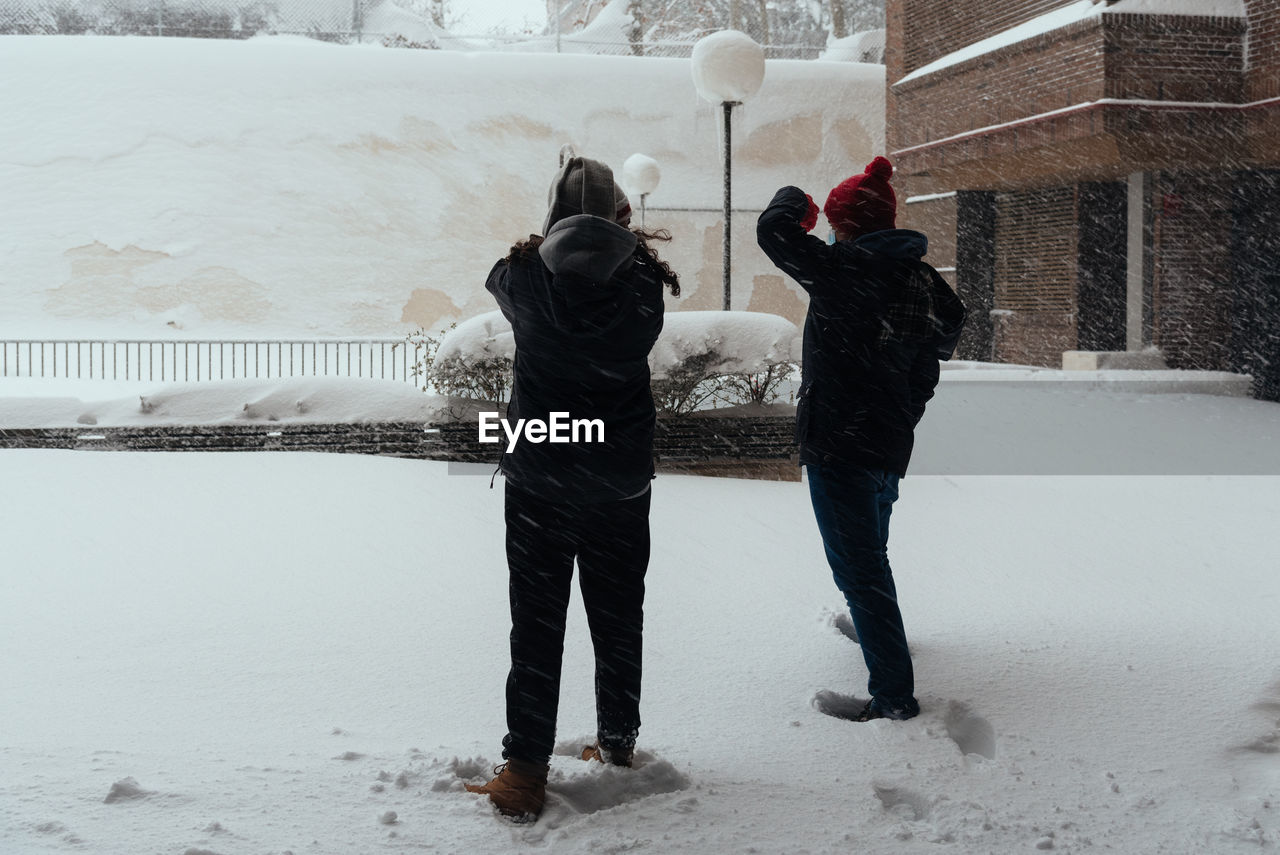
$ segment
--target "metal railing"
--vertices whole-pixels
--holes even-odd
[[[84,340],[0,340],[0,378],[14,377],[183,382],[312,376],[333,376],[418,382],[418,364],[425,346],[403,339],[293,340]]]

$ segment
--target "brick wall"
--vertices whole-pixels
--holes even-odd
[[[1076,0],[901,0],[902,13],[911,26],[902,56],[901,73],[889,76],[893,80],[962,47],[978,42],[996,33],[1029,21],[1045,13],[1071,4]]]
[[[901,147],[899,138],[903,128],[898,115],[897,97],[892,84],[904,75],[905,47],[905,39],[908,29],[914,30],[906,18],[906,11],[903,0],[886,0],[885,11],[886,28],[884,61],[886,68],[885,108],[886,114],[885,133],[887,150],[891,152]]]
[[[1217,174],[1162,172],[1155,179],[1153,253],[1156,260],[1153,279],[1154,344],[1161,348],[1171,368],[1229,371],[1228,345],[1230,333],[1232,258],[1232,176],[1228,173]]]
[[[1112,98],[1227,103],[1240,103],[1243,92],[1244,24],[1236,18],[1188,17],[1129,14],[1105,15],[1106,97]]]
[[[910,81],[894,89],[900,126],[895,142],[898,148],[906,148],[988,126],[996,125],[1104,98],[1104,45],[1102,32],[1096,21],[1086,21],[953,66],[944,72]]]
[[[1266,400],[1280,401],[1280,170],[1240,172],[1236,177],[1234,210],[1235,238],[1232,250],[1233,276],[1231,350],[1231,369],[1254,376],[1254,394]]]
[[[1280,96],[1280,0],[1248,0],[1246,7],[1249,28],[1246,89],[1245,100],[1251,102]]]
[[[989,345],[998,360],[1057,366],[1062,349],[1115,345],[1123,331],[1122,181],[1134,171],[1151,175],[1153,201],[1149,295],[1152,339],[1173,367],[1222,370],[1243,363],[1280,365],[1277,335],[1232,329],[1232,299],[1243,300],[1272,322],[1280,304],[1280,277],[1258,275],[1241,298],[1241,263],[1230,248],[1267,246],[1265,269],[1279,259],[1261,216],[1240,216],[1238,174],[1274,182],[1280,159],[1280,104],[1255,103],[1280,98],[1280,0],[1244,0],[1248,18],[1107,13],[954,64],[942,72],[897,84],[905,75],[953,51],[1064,6],[1072,0],[887,0],[887,131],[890,153],[922,193],[959,190],[957,288],[976,302],[992,297],[993,321],[971,343],[977,356]],[[1274,193],[1258,191],[1250,205],[1274,204]],[[1178,104],[1114,104],[1111,100]]]
[[[956,277],[957,291],[968,312],[957,355],[963,360],[994,361],[996,357],[993,319],[994,297],[996,194],[982,191],[959,191],[957,195],[957,270]]]
[[[956,265],[956,231],[957,201],[954,195],[932,198],[915,198],[902,186],[898,190],[898,207],[896,224],[898,228],[917,230],[928,237],[928,249],[925,261],[939,269],[945,279],[954,286],[953,272]]]
[[[997,311],[993,319],[993,336],[996,361],[1011,364],[1062,368],[1062,352],[1076,349],[1074,315],[1069,313],[1021,312],[1006,314]]]
[[[1076,349],[1077,267],[1076,197],[1073,186],[1030,191],[998,193],[995,197],[994,307],[997,313],[995,328],[995,353],[1000,361],[1060,367],[1062,351]]]
[[[889,86],[889,144],[910,174],[932,174],[939,180],[984,189],[1093,180],[1116,180],[1136,167],[1159,168],[1183,162],[1244,160],[1247,145],[1243,127],[1228,129],[1223,114],[1199,109],[1172,114],[1150,108],[1094,104],[1103,99],[1239,104],[1245,96],[1245,23],[1237,18],[1112,13],[1092,17],[961,62],[940,72]],[[896,44],[898,72],[910,71],[913,40],[944,25],[910,18],[903,11],[910,1],[890,2],[890,22],[903,30],[889,35]],[[978,14],[988,34],[997,30],[998,9]],[[1042,3],[1002,5],[1006,12],[1016,5],[1027,17],[1045,10]],[[991,163],[988,180],[973,184],[981,169],[966,165],[980,161]],[[894,82],[902,76],[891,67],[887,78]]]
[[[1052,366],[1060,365],[1062,351],[1073,349],[1124,349],[1124,252],[1122,242],[1125,199],[1121,186],[1085,184],[1075,187],[995,194],[994,299],[994,350],[997,361]],[[1153,282],[1153,343],[1162,350],[1171,368],[1229,371],[1241,357],[1232,355],[1233,241],[1234,176],[1229,173],[1162,172],[1154,175]],[[1268,339],[1249,333],[1250,347]],[[1268,296],[1254,304],[1267,306]]]
[[[1127,238],[1128,188],[1126,183],[1083,183],[1077,188],[1076,209],[1077,235],[1077,348],[1081,350],[1106,351],[1126,350],[1127,290]]]

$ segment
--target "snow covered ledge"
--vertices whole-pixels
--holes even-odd
[[[1109,364],[1105,357],[1124,357],[1122,353],[1070,351],[1064,353],[1064,369],[976,362],[956,361],[942,363],[941,383],[1001,384],[1007,387],[1030,386],[1045,388],[1055,383],[1069,389],[1142,394],[1194,394],[1249,398],[1252,393],[1253,377],[1229,372],[1185,370],[1141,367],[1134,362],[1129,365]],[[1068,353],[1079,355],[1073,366],[1066,365]],[[1103,358],[1090,365],[1090,356]],[[1134,352],[1131,356],[1138,357],[1144,352]]]
[[[1062,369],[1067,370],[1102,370],[1107,369],[1156,371],[1168,368],[1160,351],[1154,347],[1138,351],[1082,351],[1078,350],[1066,351],[1062,354]]]

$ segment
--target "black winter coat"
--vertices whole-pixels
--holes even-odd
[[[807,233],[801,224],[810,203],[801,189],[784,186],[758,220],[757,240],[770,259],[809,293],[810,301],[804,329],[802,381],[797,407],[797,433],[801,463],[847,463],[906,475],[914,441],[914,431],[939,380],[939,360],[950,359],[962,330],[966,310],[950,287],[932,267],[921,260],[927,248],[927,237],[917,232],[893,229],[830,245]]]
[[[632,233],[606,219],[582,214],[557,221],[536,251],[497,262],[485,283],[513,328],[516,346],[513,389],[506,419],[514,426],[516,418],[549,420],[552,412],[568,413],[571,419],[598,419],[604,422],[604,441],[554,444],[520,439],[512,452],[503,454],[500,468],[513,486],[551,502],[586,503],[620,500],[644,492],[654,474],[652,449],[656,416],[647,357],[663,326],[662,279]]]

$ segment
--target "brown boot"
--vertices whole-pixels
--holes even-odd
[[[548,766],[512,758],[502,765],[495,768],[495,777],[484,785],[465,784],[465,789],[470,792],[488,795],[491,801],[501,814],[523,821],[531,821],[537,818],[544,806]]]
[[[623,767],[632,767],[634,758],[634,748],[624,748],[610,749],[603,746],[598,742],[593,745],[585,746],[580,754],[582,761],[596,761],[611,765]]]

